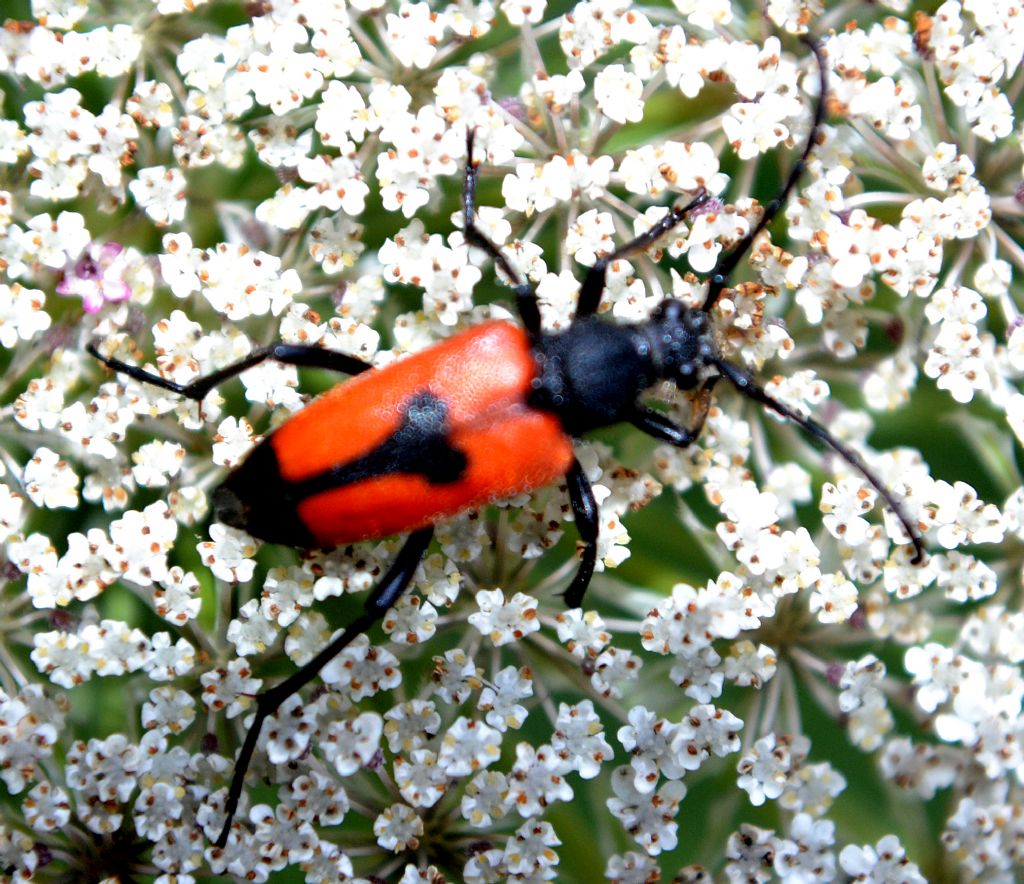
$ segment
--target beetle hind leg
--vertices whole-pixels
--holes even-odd
[[[414,531],[406,540],[388,571],[366,600],[363,612],[348,625],[343,632],[296,672],[279,684],[256,695],[256,711],[236,760],[225,805],[225,820],[215,845],[222,848],[226,845],[244,785],[245,776],[257,745],[264,721],[276,712],[282,703],[306,685],[349,644],[372,627],[404,594],[409,585],[433,535],[433,526]]]

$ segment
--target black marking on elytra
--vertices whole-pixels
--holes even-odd
[[[464,475],[469,460],[464,453],[451,444],[447,405],[444,400],[429,391],[418,391],[405,401],[398,427],[376,447],[365,455],[290,485],[297,498],[304,498],[343,486],[395,474],[420,475],[433,486],[458,482]]]
[[[214,491],[213,504],[218,521],[242,529],[263,540],[305,548],[315,546],[315,540],[297,513],[297,507],[306,498],[341,487],[394,474],[422,476],[432,486],[457,482],[464,476],[468,461],[466,454],[452,445],[447,403],[428,390],[415,392],[402,405],[400,422],[396,429],[378,445],[364,455],[297,482],[282,478],[271,435]]]

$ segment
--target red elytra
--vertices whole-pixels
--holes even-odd
[[[265,443],[273,447],[282,480],[297,483],[368,454],[398,429],[403,409],[413,391],[427,391],[446,405],[448,444],[468,458],[463,475],[456,482],[432,483],[422,474],[390,472],[311,495],[297,505],[297,514],[319,546],[336,545],[412,531],[464,511],[552,483],[565,475],[573,459],[572,443],[555,414],[536,410],[526,403],[536,371],[530,340],[522,328],[507,322],[493,321],[468,330],[434,346],[335,386],[270,434]]]

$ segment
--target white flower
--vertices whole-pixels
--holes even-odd
[[[252,425],[244,418],[227,417],[219,424],[213,437],[214,443],[212,447],[212,461],[219,465],[231,467],[237,466],[252,447],[254,439]]]
[[[546,0],[529,0],[525,2],[521,0],[503,0],[499,6],[508,19],[509,23],[515,26],[521,26],[526,20],[535,25],[543,19],[546,7]]]
[[[529,711],[519,702],[533,695],[532,674],[528,671],[521,671],[510,665],[498,672],[494,677],[493,682],[484,687],[479,696],[478,707],[485,712],[487,723],[501,732],[522,727]]]
[[[598,108],[610,119],[617,123],[638,122],[643,118],[643,83],[637,75],[626,71],[624,65],[609,65],[601,70],[595,77],[594,86],[594,93]]]
[[[917,865],[909,860],[904,849],[896,835],[886,835],[873,847],[869,845],[860,846],[848,845],[840,852],[839,861],[843,871],[852,876],[852,881],[863,882],[894,882],[898,881],[902,884],[925,884],[926,880],[920,873]]]
[[[501,732],[481,722],[459,717],[446,732],[441,742],[441,748],[437,760],[446,777],[461,777],[468,776],[496,762],[501,754]]]
[[[315,95],[323,85],[323,74],[317,57],[312,53],[296,52],[290,47],[271,47],[269,52],[255,51],[248,57],[245,76],[246,84],[258,104],[270,107],[274,114],[282,115],[298,107],[304,99]]]
[[[244,532],[215,522],[210,528],[211,540],[197,545],[197,549],[205,564],[221,579],[231,582],[244,582],[252,577],[255,567],[254,557],[258,544]]]
[[[185,198],[185,178],[179,169],[162,166],[155,166],[139,170],[137,178],[129,182],[129,189],[142,209],[159,227],[184,220],[186,207]]]
[[[389,49],[403,66],[410,67],[425,68],[429,66],[436,52],[436,47],[442,40],[447,24],[447,14],[432,11],[427,3],[414,3],[404,2],[400,5],[398,14],[388,14],[385,19],[386,23],[386,38]]]
[[[858,607],[859,599],[856,586],[840,574],[823,574],[816,583],[810,598],[810,611],[817,614],[820,621],[824,623],[841,623],[849,619]]]
[[[0,284],[0,345],[7,348],[13,348],[19,340],[29,340],[48,328],[51,321],[49,314],[44,311],[45,295],[41,291],[25,288],[17,283],[12,285]]]
[[[678,838],[678,825],[675,820],[679,806],[686,794],[686,786],[679,780],[669,780],[658,791],[647,794],[637,791],[633,786],[630,768],[624,766],[615,770],[612,775],[612,785],[614,797],[607,800],[607,806],[612,815],[618,818],[637,843],[651,855],[657,855],[676,846]]]
[[[917,94],[910,80],[902,79],[897,83],[890,77],[883,77],[856,93],[850,104],[850,110],[852,114],[865,116],[872,125],[896,141],[908,139],[921,125],[921,108],[916,102]]]
[[[39,447],[26,465],[22,477],[23,486],[28,497],[35,505],[50,508],[75,508],[78,503],[78,487],[80,480],[68,462],[60,458],[57,453],[46,447]]]
[[[185,456],[185,448],[179,444],[157,440],[140,447],[133,455],[134,466],[132,472],[136,482],[143,487],[160,487],[166,485],[171,477],[177,475],[183,464]]]
[[[482,590],[475,595],[480,611],[469,616],[468,621],[498,646],[517,640],[540,629],[540,625],[536,618],[537,600],[523,593],[516,593],[511,599],[507,599],[501,590]]]
[[[393,804],[380,813],[374,822],[373,830],[379,845],[383,848],[397,853],[407,849],[415,849],[424,830],[423,820],[413,809],[403,804]]]
[[[571,195],[571,181],[567,164],[563,157],[556,157],[547,163],[539,166],[533,163],[520,163],[516,165],[514,175],[505,175],[502,186],[502,196],[506,206],[512,210],[522,212],[527,215],[548,210],[558,202],[568,200]]]
[[[867,540],[869,524],[862,516],[873,508],[877,494],[872,488],[867,487],[865,481],[858,479],[842,479],[838,484],[827,483],[822,487],[821,510],[826,514],[823,520],[826,527],[832,535],[850,546],[858,546]]]

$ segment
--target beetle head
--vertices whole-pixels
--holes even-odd
[[[708,314],[703,310],[691,308],[676,298],[667,298],[652,312],[645,329],[658,377],[671,381],[682,390],[692,390],[700,384],[704,376],[703,368],[714,363],[719,356]]]

